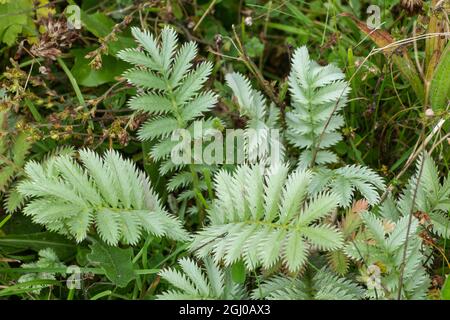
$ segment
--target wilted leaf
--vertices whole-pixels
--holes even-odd
[[[403,46],[391,45],[395,42],[393,38],[387,31],[380,29],[374,30],[368,27],[366,23],[358,19],[350,13],[341,13],[342,16],[350,17],[355,22],[359,29],[372,39],[379,48],[383,49],[383,52],[387,58],[392,60],[405,78],[411,85],[419,99],[423,101],[424,93],[424,87],[417,71],[415,65],[409,56],[407,50]]]
[[[328,253],[328,255],[327,255],[330,265],[335,272],[341,275],[345,275],[347,273],[349,265],[348,259],[342,250],[338,250]]]
[[[437,36],[429,36],[425,41],[426,46],[425,49],[425,57],[426,75],[426,79],[430,80],[432,76],[445,46],[446,41],[445,37]],[[444,26],[445,24],[441,22],[443,18],[443,13],[439,14],[438,12],[430,16],[430,20],[428,24],[427,34],[431,35],[436,33],[445,32]],[[433,0],[432,4],[434,8],[439,0]]]
[[[368,201],[365,199],[361,199],[357,201],[352,205],[352,212],[356,213],[360,213],[366,211],[368,208]]]

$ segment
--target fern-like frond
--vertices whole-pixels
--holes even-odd
[[[35,262],[21,264],[21,268],[27,269],[36,268],[41,269],[50,268],[66,268],[65,264],[61,262],[54,251],[50,248],[39,250],[38,255],[38,260]],[[23,275],[18,279],[18,283],[24,283],[29,282],[35,280],[56,280],[57,272],[35,272],[31,273],[27,273]],[[34,293],[39,294],[45,285],[34,284],[26,286],[24,284],[23,287],[29,287],[30,291]]]
[[[145,93],[132,98],[128,103],[132,109],[148,113],[151,117],[140,129],[139,137],[143,140],[158,138],[161,143],[170,140],[169,136],[176,128],[184,129],[189,126],[189,122],[209,111],[217,101],[217,97],[213,93],[201,91],[212,70],[211,62],[204,62],[193,68],[193,60],[197,53],[197,45],[193,42],[185,44],[178,49],[178,41],[176,33],[171,27],[166,26],[161,33],[161,42],[157,41],[155,36],[148,32],[133,28],[132,33],[138,43],[144,48],[145,52],[134,49],[123,50],[118,53],[118,57],[137,66],[125,72],[124,76],[130,83],[145,90]],[[154,117],[162,114],[166,115],[163,117]]]
[[[380,198],[379,192],[385,190],[385,185],[383,179],[374,171],[366,167],[355,165],[351,165],[332,170],[324,168],[318,168],[315,173],[312,181],[310,191],[314,194],[325,188],[328,188],[339,196],[339,204],[345,207],[349,207],[357,190],[367,201],[371,205],[377,204]]]
[[[336,194],[325,192],[314,198],[308,199],[307,192],[312,174],[308,171],[298,170],[287,176],[287,167],[283,166],[275,167],[265,174],[259,166],[240,166],[233,175],[225,171],[220,171],[215,177],[215,187],[217,198],[209,213],[210,224],[197,234],[191,246],[191,250],[202,257],[212,253],[217,261],[224,259],[225,265],[230,265],[239,259],[243,259],[248,269],[254,269],[259,264],[268,269],[280,260],[292,271],[298,271],[305,263],[310,247],[314,246],[324,250],[334,250],[342,246],[342,236],[333,226],[317,223],[324,217],[332,213],[339,203]],[[264,193],[254,195],[255,189]]]
[[[362,232],[357,234],[356,239],[346,245],[344,251],[349,257],[357,261],[363,261],[368,268],[362,268],[360,280],[368,286],[367,297],[374,297],[392,299],[398,299],[399,283],[402,283],[401,298],[406,299],[415,299],[425,297],[430,280],[426,273],[424,265],[428,260],[429,250],[422,245],[422,239],[418,236],[419,228],[419,222],[416,218],[405,215],[394,221],[380,218],[374,214],[366,212],[361,216],[365,228]],[[404,254],[406,245],[406,255]]]
[[[303,150],[299,165],[304,168],[311,164],[314,156],[314,164],[326,164],[336,162],[337,158],[328,148],[334,145],[342,139],[338,131],[344,124],[343,117],[338,113],[347,102],[347,96],[350,91],[348,83],[344,80],[345,76],[341,70],[333,65],[321,66],[311,60],[305,46],[295,50],[292,60],[292,68],[289,78],[289,87],[293,109],[286,114],[286,122],[288,126],[287,137],[290,143]]]
[[[280,275],[272,277],[265,281],[257,288],[252,292],[252,299],[285,300],[356,300],[364,297],[364,289],[354,282],[347,279],[338,277],[325,268],[321,268],[311,279],[294,278]],[[310,277],[307,273],[303,278]]]
[[[278,157],[279,161],[283,161],[284,155],[284,148],[279,138],[274,138],[273,133],[269,130],[280,129],[277,123],[280,115],[279,110],[272,104],[268,107],[266,101],[262,94],[252,88],[249,80],[239,73],[230,73],[226,75],[226,81],[228,85],[232,90],[235,97],[236,97],[239,108],[240,114],[248,119],[245,132],[245,150],[248,162],[252,163],[268,161],[268,159],[271,155],[270,152],[275,152],[279,153]]]
[[[91,227],[95,225],[97,232],[104,241],[111,245],[116,245],[120,242],[128,244],[136,244],[144,231],[159,236],[166,236],[179,240],[186,240],[188,237],[181,224],[168,214],[161,206],[158,198],[151,188],[148,178],[129,160],[123,159],[116,151],[108,151],[101,157],[92,151],[85,149],[79,152],[82,167],[68,155],[57,156],[41,164],[31,161],[26,165],[25,170],[28,179],[19,184],[18,189],[22,195],[31,198],[24,210],[25,214],[30,216],[34,222],[44,225],[49,229],[73,237],[78,242],[84,240]]]
[[[208,120],[204,119],[205,114],[211,110],[217,102],[217,95],[204,88],[213,68],[212,62],[207,61],[194,65],[198,50],[196,42],[190,42],[179,46],[176,31],[167,25],[162,31],[159,38],[147,31],[142,31],[136,28],[132,28],[132,34],[142,49],[126,49],[119,52],[118,57],[136,66],[125,72],[124,76],[128,82],[141,89],[139,94],[129,100],[128,104],[134,111],[147,113],[148,119],[140,128],[138,134],[139,139],[146,141],[150,140],[154,142],[150,154],[153,160],[163,162],[158,171],[162,175],[171,175],[183,170],[186,165],[193,163],[192,159],[188,159],[188,163],[176,164],[172,162],[171,153],[180,142],[171,138],[179,129],[192,131],[193,124],[197,122],[203,124],[203,132],[208,129]],[[179,187],[189,187],[193,181],[174,179],[170,187],[172,191]]]
[[[157,296],[157,300],[216,300],[245,299],[244,291],[241,285],[236,284],[231,281],[229,272],[223,270],[208,257],[203,260],[203,268],[190,258],[183,258],[178,261],[182,271],[171,268],[164,269],[159,274],[161,278],[169,282],[173,289],[170,289]]]
[[[398,204],[399,210],[404,216],[410,212],[423,212],[430,217],[430,221],[426,223],[427,227],[431,227],[434,233],[443,237],[450,238],[450,175],[444,178],[442,184],[437,167],[430,155],[420,156],[416,164],[416,173],[408,182],[407,186],[400,197]]]

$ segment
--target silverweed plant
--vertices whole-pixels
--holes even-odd
[[[69,18],[56,3],[41,11],[27,0],[0,2],[0,11],[11,14],[19,7],[29,8],[18,15],[22,20],[6,28],[0,19],[0,41],[6,45],[3,55],[8,55],[16,43],[21,43],[12,66],[0,78],[0,189],[3,208],[0,215],[0,297],[31,299],[265,300],[399,300],[450,299],[449,261],[450,215],[449,137],[448,130],[450,52],[447,6],[438,2],[385,1],[385,23],[371,31],[362,18],[367,2],[329,2],[324,13],[320,1],[300,2],[259,1],[157,2],[108,1],[108,15],[104,4],[78,6],[82,28],[72,29],[64,25]],[[414,36],[397,42],[394,38],[410,31]],[[366,51],[371,39],[380,49]],[[404,17],[415,14],[421,17],[412,22]],[[36,53],[40,53],[22,61],[21,55]],[[241,17],[238,25],[227,16]]]

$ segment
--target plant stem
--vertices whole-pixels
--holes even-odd
[[[63,60],[59,57],[57,57],[57,61],[67,76],[75,92],[77,98],[80,104],[87,113],[88,111],[87,106],[83,96],[75,78]],[[94,128],[93,121],[89,119],[89,126],[92,130]]]
[[[210,12],[217,1],[218,0],[212,0],[206,11],[203,14],[200,19],[197,23],[193,29],[193,31],[197,31],[196,30],[202,22],[204,19],[209,13]]]
[[[69,290],[69,294],[68,292],[67,300],[73,300],[75,292],[75,290],[76,289],[72,288],[70,289]]]
[[[246,66],[255,76],[262,87],[264,91],[273,102],[279,107],[282,113],[284,119],[284,112],[285,106],[282,102],[277,99],[273,90],[267,83],[259,69],[255,64],[248,56],[242,43],[239,37],[236,32],[234,25],[232,27],[234,36],[237,42],[238,46],[238,51],[239,49],[242,61]]]

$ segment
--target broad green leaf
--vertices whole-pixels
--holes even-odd
[[[105,272],[106,276],[110,280],[116,285],[120,287],[124,287],[135,278],[132,260],[132,256],[133,252],[132,248],[124,249],[109,246],[100,242],[96,242],[92,245],[90,245],[91,251],[87,258],[91,263],[102,268]]]
[[[81,11],[81,20],[84,26],[87,30],[93,34],[98,38],[103,38],[112,32],[113,28],[116,23],[110,18],[106,14],[98,12],[93,14],[87,14],[83,11]],[[122,32],[121,35],[117,36],[115,41],[110,41],[107,43],[108,49],[108,54],[112,54],[114,55],[120,50],[131,47],[135,47],[135,42],[131,36],[126,36],[126,32]]]
[[[13,46],[18,37],[21,33],[26,33],[27,35],[31,35],[30,30],[34,30],[34,26],[31,15],[33,12],[33,0],[13,0],[6,3],[0,4],[0,42],[6,43],[7,46]]]
[[[444,284],[444,285],[441,290],[441,298],[444,300],[450,300],[450,276],[447,275],[447,278]]]
[[[115,22],[105,14],[99,12],[92,14],[87,14],[82,10],[80,14],[81,16],[81,20],[86,29],[97,37],[99,38],[107,36],[113,28],[115,24]]]
[[[71,70],[72,73],[79,85],[89,87],[95,87],[99,85],[115,81],[115,78],[121,75],[129,66],[129,64],[110,56],[102,56],[102,61],[103,67],[97,71],[89,66],[90,60],[84,58],[84,56],[95,48],[91,49],[75,49],[70,52],[75,56],[75,62]]]
[[[264,50],[264,44],[260,41],[258,37],[253,37],[245,43],[245,48],[247,52],[247,53],[251,58],[255,58],[261,56]]]
[[[237,283],[241,284],[245,283],[246,277],[246,271],[244,262],[241,260],[232,265],[231,270],[232,280]]]
[[[431,82],[430,91],[430,103],[433,110],[445,110],[449,102],[450,98],[450,83],[449,79],[450,75],[450,41],[446,47],[442,55],[439,63],[435,70],[433,78]]]

